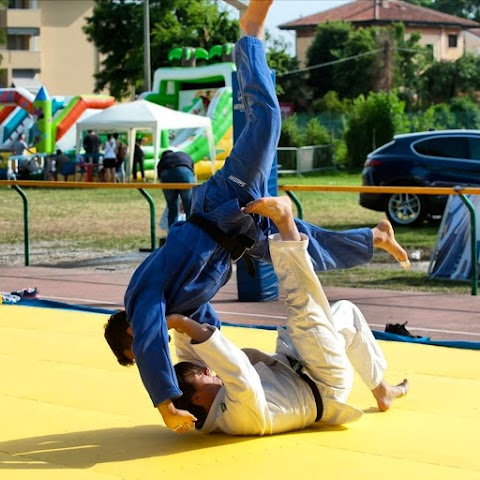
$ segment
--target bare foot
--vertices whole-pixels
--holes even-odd
[[[385,219],[380,222],[377,226],[372,229],[374,240],[374,247],[376,247],[384,250],[395,258],[405,270],[410,270],[410,263],[407,252],[402,248],[395,238],[393,227],[389,221]]]
[[[286,196],[282,196],[280,197],[266,197],[258,199],[249,203],[243,210],[246,213],[251,213],[260,215],[271,219],[272,221],[278,229],[282,240],[285,241],[300,241],[301,238],[295,223],[292,208],[292,201]]]
[[[285,217],[293,217],[291,200],[286,196],[281,196],[277,197],[264,197],[248,203],[243,210],[246,213],[252,213],[267,217],[271,219],[275,223],[282,220]]]
[[[247,8],[240,19],[240,26],[242,30],[246,35],[255,37],[261,39],[263,38],[264,24],[270,7],[273,3],[273,0],[251,0]]]
[[[404,379],[400,384],[393,386],[382,380],[378,386],[372,390],[372,394],[373,394],[377,402],[379,410],[383,412],[388,410],[391,406],[394,400],[401,397],[405,396],[407,394],[409,385],[407,379]]]

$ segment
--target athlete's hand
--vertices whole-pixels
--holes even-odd
[[[166,426],[177,434],[182,434],[194,429],[195,425],[196,417],[186,410],[177,409],[170,400],[168,400],[157,407],[161,414]]]
[[[168,329],[174,329],[178,331],[180,333],[184,333],[182,326],[183,327],[185,323],[185,321],[189,319],[183,315],[179,314],[171,314],[166,317],[166,320]]]
[[[214,331],[208,324],[202,324],[188,317],[178,314],[171,314],[166,317],[166,320],[168,329],[174,329],[178,332],[187,335],[191,338],[193,343],[202,343],[211,337]]]

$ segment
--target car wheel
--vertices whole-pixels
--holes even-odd
[[[426,209],[424,201],[419,195],[413,194],[398,193],[389,196],[386,205],[386,213],[388,218],[392,224],[403,226],[411,226],[421,224],[426,217]]]

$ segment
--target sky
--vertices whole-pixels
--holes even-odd
[[[282,37],[290,44],[290,54],[294,55],[295,51],[294,45],[295,39],[295,35],[294,31],[284,31],[277,29],[278,25],[298,19],[298,18],[308,16],[332,8],[339,6],[352,0],[275,0],[275,1],[269,12],[266,24],[267,30],[275,37]]]

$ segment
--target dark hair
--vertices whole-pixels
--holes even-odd
[[[163,151],[163,152],[161,156],[161,159],[163,159],[165,155],[166,156],[168,154],[173,153],[173,150],[167,150]]]
[[[123,366],[133,365],[134,361],[127,357],[124,352],[126,350],[130,350],[132,345],[132,336],[127,331],[130,325],[129,325],[125,311],[121,311],[112,315],[104,326],[104,336],[108,344],[115,355],[119,363]]]
[[[119,135],[116,131],[113,135],[114,138],[117,139],[118,139]]]
[[[194,404],[192,400],[196,390],[190,379],[194,375],[203,372],[204,367],[187,362],[180,362],[174,366],[180,390],[182,391],[182,396],[173,400],[174,406],[178,409],[187,410],[196,417],[195,428],[198,429],[202,428],[209,412],[203,407]]]

